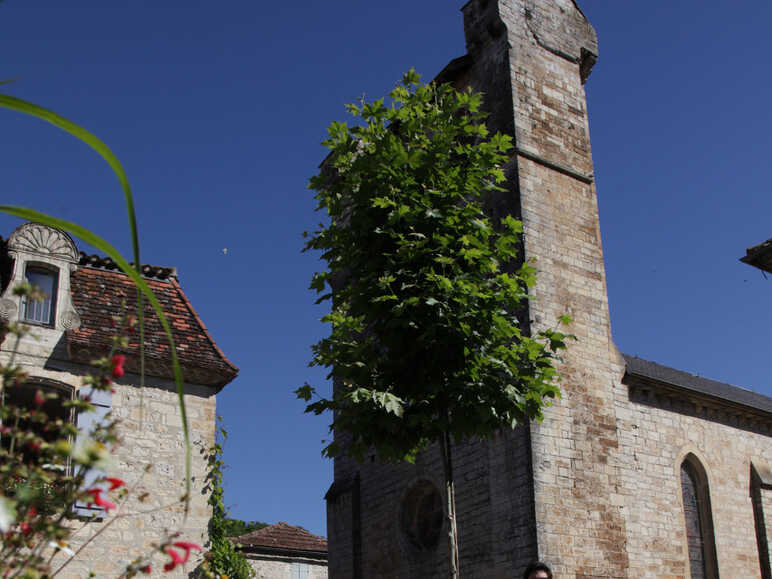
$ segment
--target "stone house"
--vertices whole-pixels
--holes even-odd
[[[527,563],[538,558],[547,561],[560,579],[597,577],[664,578],[738,576],[770,579],[769,533],[772,528],[772,398],[621,354],[612,341],[584,87],[598,54],[596,34],[574,0],[470,0],[463,8],[467,54],[449,63],[436,80],[484,92],[491,128],[514,136],[515,149],[507,167],[508,189],[493,202],[494,215],[514,214],[524,222],[524,259],[536,259],[539,275],[526,318],[533,332],[553,325],[560,314],[571,313],[577,342],[571,344],[561,366],[563,397],[545,411],[545,421],[502,432],[489,442],[471,441],[454,448],[460,540],[461,577],[487,579],[519,577]],[[334,482],[327,494],[330,578],[337,579],[447,577],[447,550],[441,497],[442,471],[437,450],[431,447],[412,465],[383,465],[374,460],[359,464],[347,458],[335,459]]]
[[[68,417],[83,428],[108,411],[119,420],[119,442],[114,451],[116,466],[110,473],[132,485],[138,482],[138,492],[147,492],[146,503],[129,502],[127,513],[141,510],[147,514],[123,518],[104,529],[105,520],[93,505],[77,505],[78,514],[95,517],[84,523],[72,543],[74,548],[98,532],[100,536],[83,551],[82,562],[68,568],[65,577],[85,577],[91,569],[99,576],[117,576],[128,561],[149,550],[151,543],[159,541],[164,531],[180,530],[184,539],[204,544],[211,510],[202,491],[207,464],[203,453],[214,442],[216,395],[239,371],[220,351],[180,287],[175,268],[142,266],[143,276],[159,300],[172,327],[184,379],[185,399],[192,445],[192,494],[187,521],[178,500],[184,492],[185,450],[176,388],[171,371],[168,342],[157,317],[145,304],[145,387],[140,389],[138,333],[130,334],[124,377],[114,380],[114,393],[91,392],[97,412]],[[71,237],[60,230],[28,222],[15,229],[0,248],[0,277],[2,284],[0,311],[1,322],[20,321],[29,325],[32,334],[21,341],[15,359],[29,375],[28,386],[14,396],[40,388],[57,392],[63,397],[83,396],[87,389],[81,386],[83,377],[91,370],[90,361],[108,354],[114,333],[113,317],[136,310],[136,289],[128,277],[122,273],[111,259],[79,252]],[[12,290],[25,279],[40,287],[49,297],[41,303],[24,303]],[[16,341],[5,335],[0,348],[3,361],[7,363]],[[176,576],[185,576],[196,564],[191,562],[185,572],[180,568]]]
[[[239,548],[255,571],[257,579],[327,579],[327,540],[304,529],[284,522],[279,523],[248,533],[234,539]]]

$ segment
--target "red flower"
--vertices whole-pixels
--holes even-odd
[[[113,356],[111,361],[112,365],[112,376],[115,378],[119,378],[123,376],[125,372],[123,366],[126,360],[126,356],[121,354],[117,354]]]
[[[170,556],[171,560],[164,565],[164,571],[168,572],[172,570],[178,566],[184,564],[187,559],[183,559],[181,555],[176,551],[170,547],[166,547],[166,553]]]
[[[35,393],[34,398],[34,402],[36,406],[41,406],[45,403],[45,399],[42,392],[38,389]]]
[[[140,568],[140,571],[145,574],[150,574],[152,571],[152,566],[148,564]]]
[[[103,490],[99,488],[94,488],[86,491],[86,493],[92,495],[93,498],[88,500],[88,504],[95,504],[103,508],[107,511],[117,508],[115,504],[103,498],[102,495]]]
[[[31,528],[29,524],[27,522],[23,521],[19,524],[22,534],[26,535],[30,533],[31,532]]]
[[[41,450],[42,446],[41,442],[37,440],[32,440],[27,443],[27,448],[32,452],[37,453]]]
[[[113,491],[118,488],[127,485],[124,481],[120,479],[111,477],[104,477],[106,482],[110,483],[110,487],[107,491]]]
[[[179,565],[182,565],[188,561],[191,550],[201,551],[201,547],[195,543],[184,541],[180,541],[172,543],[173,547],[184,550],[184,556],[180,555],[176,550],[169,547],[165,548],[166,553],[170,556],[171,560],[164,565],[164,571],[167,572],[171,571]]]
[[[191,550],[200,551],[202,550],[198,544],[190,542],[184,541],[180,541],[172,543],[173,546],[184,550],[185,554],[183,562],[187,562],[189,558]]]

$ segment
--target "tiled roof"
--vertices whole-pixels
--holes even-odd
[[[86,363],[108,350],[115,332],[112,319],[118,313],[124,300],[129,312],[136,311],[136,290],[130,279],[120,271],[110,259],[81,254],[81,264],[71,277],[71,287],[74,306],[81,319],[81,327],[67,332],[67,346],[72,360]],[[186,382],[213,386],[220,388],[232,380],[239,371],[224,355],[217,346],[183,292],[176,278],[176,269],[153,266],[142,266],[142,273],[161,305],[172,328],[178,356]],[[167,378],[172,377],[168,339],[153,309],[145,300],[145,343],[146,374]],[[138,372],[138,331],[129,336],[127,370]]]
[[[261,548],[260,547],[285,551],[297,551],[319,553],[326,553],[328,548],[326,539],[311,533],[303,528],[291,525],[285,522],[280,522],[275,524],[235,538],[235,542],[245,547]]]

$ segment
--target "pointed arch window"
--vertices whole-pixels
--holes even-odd
[[[680,470],[686,534],[688,549],[690,575],[691,579],[718,579],[718,571],[707,474],[699,460],[693,454],[689,454],[682,462]]]

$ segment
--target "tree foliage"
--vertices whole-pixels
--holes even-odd
[[[228,537],[236,537],[267,527],[267,523],[259,521],[247,521],[227,517],[223,520],[225,535]]]
[[[310,286],[333,304],[323,321],[331,325],[330,335],[314,345],[312,365],[328,367],[336,385],[332,396],[310,402],[306,412],[334,411],[333,429],[351,435],[344,449],[334,440],[323,451],[328,457],[345,453],[360,459],[373,447],[381,460],[410,460],[432,440],[490,437],[496,430],[542,416],[541,408],[559,393],[554,362],[567,336],[555,330],[532,336],[518,325],[516,313],[526,306],[527,288],[535,282],[535,268],[517,257],[523,225],[511,215],[494,222],[484,210],[492,194],[502,191],[503,169],[513,145],[509,136],[488,133],[480,93],[455,90],[448,85],[422,84],[412,69],[388,96],[389,100],[347,105],[357,124],[333,122],[324,143],[331,151],[319,174],[311,179],[319,209],[328,213],[330,222],[308,237],[306,250],[320,250],[328,268],[314,275]],[[307,384],[296,393],[309,402],[316,392]]]

